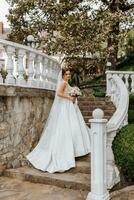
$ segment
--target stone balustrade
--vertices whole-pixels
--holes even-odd
[[[107,119],[104,119],[104,112],[100,109],[95,109],[93,112],[93,119],[90,119],[91,127],[91,192],[89,192],[86,200],[109,200],[109,193],[107,189],[107,177],[106,162],[107,150],[106,152],[107,140],[107,128],[106,130]]]
[[[132,93],[134,88],[133,82],[133,78],[134,72],[123,72],[117,73],[113,71],[107,71],[107,96],[110,96],[112,101],[116,108],[116,110],[111,119],[107,123],[107,119],[103,119],[104,114],[102,110],[98,109],[93,111],[93,119],[90,120],[91,126],[91,192],[87,195],[87,200],[110,200],[108,189],[111,189],[114,185],[120,181],[120,176],[119,171],[115,164],[114,157],[112,149],[112,143],[119,129],[128,124],[127,118],[128,116],[129,94],[129,88]]]
[[[60,65],[57,60],[56,60],[45,54],[26,46],[0,39],[0,50],[3,55],[4,60],[0,76],[0,84],[25,87],[36,88],[52,90],[56,90],[56,85],[58,74],[60,70]]]
[[[116,108],[116,111],[108,122],[107,125],[107,182],[108,188],[112,188],[114,185],[120,181],[120,178],[119,171],[115,164],[114,157],[112,149],[112,143],[114,139],[114,138],[119,130],[120,129],[124,126],[128,124],[128,116],[129,96],[129,90],[127,89],[130,89],[130,91],[133,91],[134,87],[133,86],[133,80],[134,73],[132,72],[125,72],[119,71],[121,72],[112,71],[108,71],[106,72],[107,76],[107,96],[111,96],[111,100],[114,104]]]
[[[106,72],[107,76],[107,93],[108,95],[111,90],[112,92],[113,88],[112,89],[110,88],[115,86],[111,83],[113,82],[111,81],[112,82],[108,81],[109,80],[111,76],[115,75],[115,74],[121,78],[125,84],[128,90],[128,91],[133,93],[134,91],[134,72],[128,71],[108,71]]]

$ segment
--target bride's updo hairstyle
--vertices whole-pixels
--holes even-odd
[[[66,72],[69,71],[71,72],[70,68],[66,67],[67,68],[62,68],[62,78]]]

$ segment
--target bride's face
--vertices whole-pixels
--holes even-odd
[[[68,71],[66,71],[63,77],[65,80],[69,80],[71,77],[71,73],[68,69]]]

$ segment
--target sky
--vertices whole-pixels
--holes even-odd
[[[1,20],[4,24],[4,27],[7,28],[9,27],[9,25],[5,16],[6,15],[8,14],[8,10],[9,6],[5,0],[0,0],[0,22]]]

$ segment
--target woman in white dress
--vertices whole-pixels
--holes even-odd
[[[43,171],[47,171],[51,173],[58,172],[63,172],[75,166],[75,157],[79,157],[88,154],[90,151],[90,129],[86,125],[84,121],[83,117],[78,106],[76,102],[76,98],[69,95],[71,87],[68,82],[71,77],[71,73],[69,69],[62,69],[59,74],[57,84],[56,92],[54,101],[48,118],[41,137],[39,142],[37,145],[26,157],[29,161],[34,167]]]

